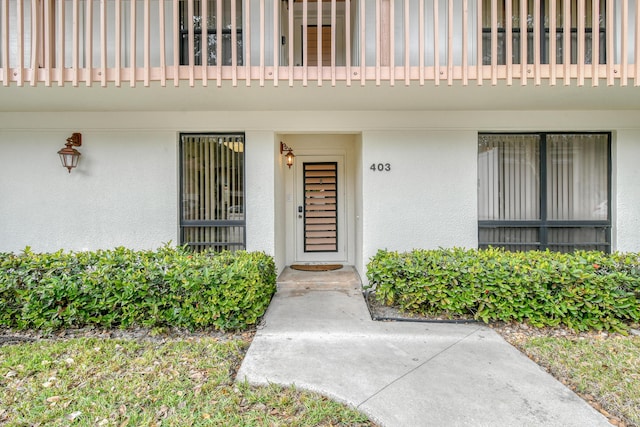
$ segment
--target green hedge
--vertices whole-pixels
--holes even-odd
[[[231,252],[215,253],[211,252],[193,253],[184,248],[173,248],[166,246],[154,251],[137,251],[121,248],[91,252],[67,253],[63,252],[35,254],[28,247],[22,254],[0,253],[0,326],[22,329],[30,328],[52,330],[70,327],[98,326],[107,328],[140,326],[153,328],[172,327],[198,328],[213,327],[220,330],[237,330],[255,324],[264,313],[275,291],[276,274],[273,259],[263,253]]]
[[[548,251],[508,252],[499,249],[473,250],[454,249],[416,250],[404,253],[380,251],[369,261],[367,272],[369,286],[374,288],[377,301],[389,305],[396,305],[405,311],[426,315],[469,316],[484,321],[526,321],[536,327],[564,325],[575,330],[602,329],[627,332],[629,323],[640,321],[640,254],[577,252],[570,254],[553,253]]]

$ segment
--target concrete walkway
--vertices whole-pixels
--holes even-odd
[[[237,379],[255,384],[275,383],[315,391],[355,407],[383,426],[610,426],[607,420],[580,398],[507,343],[491,329],[479,324],[464,325],[435,323],[372,322],[362,294],[360,280],[351,266],[337,271],[320,273],[298,272],[287,268],[280,277],[277,292],[240,368]]]

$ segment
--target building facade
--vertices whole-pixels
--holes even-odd
[[[351,1],[165,0],[3,0],[0,7],[0,251],[20,251],[30,245],[34,251],[77,250],[115,247],[154,248],[168,242],[201,248],[262,250],[274,255],[279,268],[294,263],[338,262],[355,265],[364,276],[367,260],[379,249],[504,246],[510,249],[640,251],[640,135],[639,10],[634,0],[394,0]],[[83,136],[78,167],[62,169],[57,152],[75,131]]]

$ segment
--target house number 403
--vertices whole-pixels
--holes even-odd
[[[374,163],[370,166],[370,170],[371,170],[375,172],[377,171],[382,172],[386,171],[387,172],[391,171],[391,167],[390,163]]]

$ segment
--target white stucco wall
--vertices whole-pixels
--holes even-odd
[[[69,174],[61,165],[57,152],[76,128],[65,131],[37,127],[49,127],[56,117],[41,116],[39,122],[33,122],[33,129],[0,131],[0,144],[3,154],[3,166],[0,170],[0,251],[19,251],[28,245],[37,251],[53,251],[62,248],[72,250],[95,249],[121,245],[134,248],[154,248],[165,242],[177,240],[177,201],[176,132],[97,130],[82,130],[83,146],[78,148],[82,154],[79,166]]]
[[[79,250],[124,246],[132,248],[155,248],[165,243],[177,244],[179,240],[178,197],[178,132],[203,131],[184,116],[169,124],[160,116],[154,118],[142,113],[104,115],[98,113],[74,114],[30,114],[18,121],[0,120],[0,145],[4,159],[17,159],[0,169],[0,251],[20,251],[28,245],[36,251]],[[274,233],[274,132],[254,130],[246,132],[247,249],[264,251],[273,255],[275,250]],[[83,144],[78,149],[82,154],[78,167],[69,174],[61,165],[57,153],[71,133],[82,132]],[[225,124],[215,119],[215,114],[208,113],[205,120],[210,124],[206,131],[229,131]]]
[[[246,149],[245,155],[246,195],[246,233],[247,237],[246,249],[250,251],[263,251],[271,255],[275,255],[275,237],[274,233],[275,223],[274,168],[275,156],[273,147],[275,135],[270,131],[250,131],[245,133]]]
[[[38,251],[97,249],[121,245],[134,248],[154,248],[166,242],[178,242],[178,136],[180,132],[246,132],[247,249],[274,254],[279,267],[285,266],[288,241],[285,221],[287,168],[278,149],[279,140],[300,145],[299,150],[316,147],[312,135],[350,134],[354,196],[353,259],[362,274],[369,258],[380,248],[403,250],[454,246],[475,247],[477,243],[477,132],[482,131],[611,131],[613,135],[613,189],[612,198],[613,250],[640,251],[640,173],[636,160],[640,158],[640,128],[637,111],[314,111],[185,111],[169,112],[0,113],[0,251],[21,251],[28,244]],[[69,174],[61,167],[56,153],[73,131],[84,134],[80,167]],[[390,163],[391,172],[373,172],[369,168],[372,163]]]
[[[476,166],[477,160],[477,133],[464,131],[404,131],[390,132],[378,131],[363,133],[363,220],[364,236],[363,249],[365,262],[379,249],[399,250],[403,251],[418,248],[430,248],[458,246],[465,247],[477,247]],[[390,165],[390,171],[372,171],[369,166],[381,163]]]
[[[640,169],[639,165],[640,157],[640,129],[619,130],[614,136],[613,164],[614,174],[613,180],[614,196],[612,201],[613,211],[614,237],[614,248],[620,251],[640,251]]]

